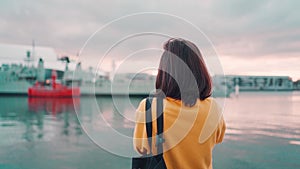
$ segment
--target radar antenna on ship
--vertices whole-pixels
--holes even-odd
[[[57,59],[64,62],[66,62],[65,72],[66,71],[68,70],[68,66],[70,62],[69,56],[63,56]]]

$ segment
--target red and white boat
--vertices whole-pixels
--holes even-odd
[[[49,86],[42,84],[44,83],[36,82],[33,87],[28,88],[28,96],[31,97],[76,97],[80,96],[80,89],[77,87],[69,87],[62,84],[56,82],[57,74],[55,70],[53,70],[51,76],[51,85]]]

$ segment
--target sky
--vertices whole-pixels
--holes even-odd
[[[211,71],[217,74],[223,71],[225,74],[256,75],[282,75],[291,76],[293,80],[300,79],[300,1],[296,0],[281,1],[277,0],[254,0],[250,1],[234,0],[189,0],[181,1],[173,0],[155,1],[125,0],[127,1],[77,0],[0,0],[0,44],[13,44],[30,46],[33,39],[36,46],[53,47],[58,54],[79,55],[79,59],[85,67],[92,66],[105,71],[113,71],[113,64],[119,72],[128,71],[142,71],[153,70],[157,67],[162,50],[162,45],[169,37],[182,37],[193,41],[200,49]]]

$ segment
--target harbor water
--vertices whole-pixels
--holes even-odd
[[[134,124],[134,111],[142,97],[136,97],[95,97],[82,97],[74,99],[48,99],[28,98],[24,96],[0,96],[0,169],[109,169],[130,169],[131,159],[126,154],[134,153],[132,143],[128,140],[132,137]],[[213,169],[269,169],[300,168],[300,92],[242,92],[237,96],[233,96],[225,100],[224,115],[227,126],[226,136],[223,143],[215,147],[213,157]],[[119,133],[129,139],[125,141],[112,136],[112,131]]]

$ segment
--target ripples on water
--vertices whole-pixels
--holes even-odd
[[[299,111],[300,105],[300,97],[299,93],[255,93],[247,93],[246,97],[242,95],[241,97],[237,98],[228,99],[226,102],[226,108],[225,115],[228,126],[227,134],[230,136],[241,135],[258,135],[271,136],[280,138],[300,140],[300,115]],[[244,137],[239,137],[235,139],[244,139]]]
[[[142,98],[131,98],[129,103],[124,97],[115,97],[113,103],[111,97],[100,97],[96,98],[82,97],[74,100],[70,99],[29,99],[25,97],[8,97],[0,96],[0,168],[11,169],[21,168],[25,169],[80,168],[84,169],[103,168],[130,168],[130,159],[114,155],[106,151],[125,152],[133,152],[131,140],[133,126],[134,110]],[[268,92],[266,93],[241,93],[239,97],[232,97],[226,100],[226,105],[224,115],[227,125],[227,130],[224,142],[214,150],[214,169],[255,169],[259,168],[264,169],[300,168],[300,92]],[[118,132],[128,140],[116,139],[109,133]],[[93,140],[89,139],[85,132],[86,130]],[[92,141],[100,144],[101,148]],[[76,110],[78,114],[77,119]]]

